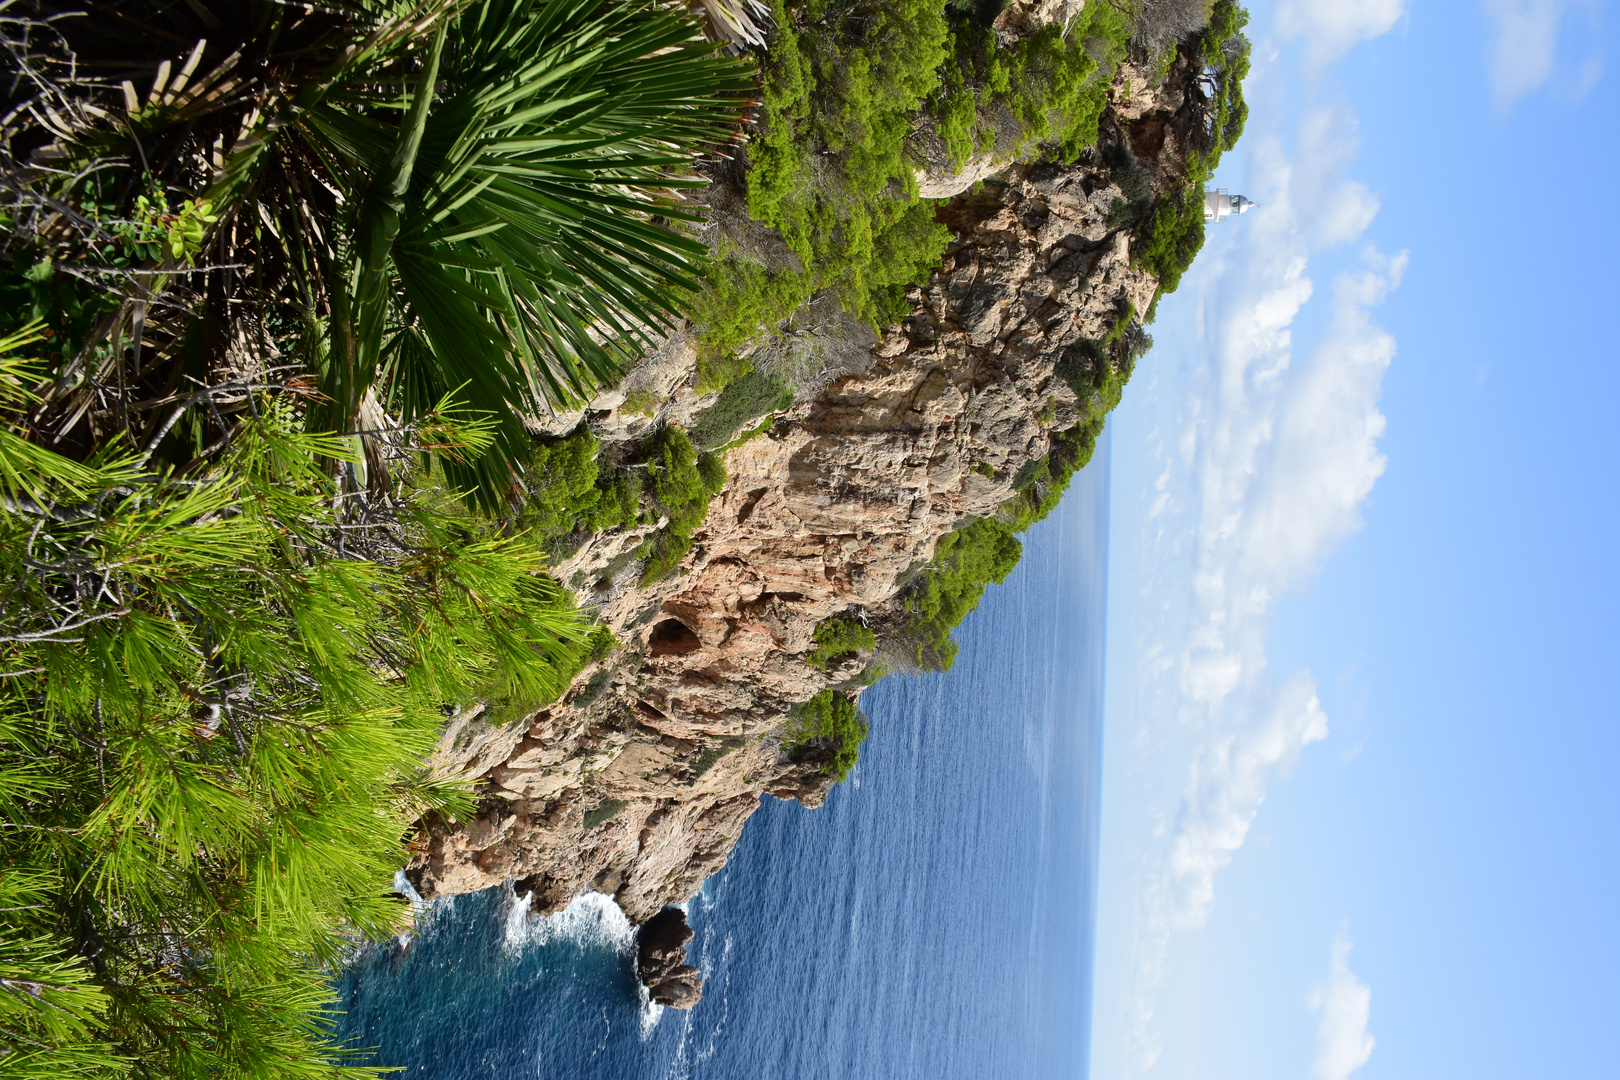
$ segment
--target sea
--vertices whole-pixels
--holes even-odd
[[[634,929],[609,897],[589,892],[549,918],[536,916],[510,886],[424,905],[414,936],[366,948],[340,978],[340,1031],[366,1062],[399,1068],[405,1080],[687,1080],[964,1080],[1084,1078],[1088,1072],[1095,912],[1106,602],[1109,455],[1106,435],[1055,513],[1025,533],[1022,563],[959,627],[960,655],[948,674],[884,678],[861,698],[872,727],[856,768],[817,811],[765,797],[726,864],[684,905],[695,934],[688,956],[706,978],[703,1000],[685,1013],[651,1004],[634,976]]]

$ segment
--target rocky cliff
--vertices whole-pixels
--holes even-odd
[[[1131,264],[1132,232],[1120,209],[1141,197],[1126,172],[1158,189],[1175,180],[1187,121],[1186,79],[1173,77],[1155,91],[1127,66],[1116,73],[1101,144],[1075,165],[1005,165],[970,189],[983,163],[968,178],[931,177],[933,193],[950,195],[937,214],[956,236],[937,274],[910,294],[911,316],[879,337],[868,353],[725,456],[728,477],[678,574],[643,588],[632,553],[646,530],[622,530],[593,537],[555,569],[620,637],[621,648],[584,671],[558,705],[501,725],[474,710],[452,720],[434,764],[479,777],[479,812],[470,822],[431,821],[429,838],[408,872],[424,896],[461,893],[515,880],[518,891],[533,890],[535,911],[559,909],[585,889],[610,893],[636,923],[689,896],[722,865],[763,794],[817,807],[831,784],[816,760],[792,760],[781,735],[790,707],[833,685],[854,693],[863,662],[853,658],[821,670],[805,661],[818,622],[842,615],[881,629],[901,622],[907,576],[928,562],[941,535],[1008,502],[1022,467],[1048,453],[1053,433],[1072,427],[1085,406],[1055,368],[1076,343],[1105,339],[1122,310],[1148,311],[1158,282]],[[606,445],[633,439],[654,423],[686,424],[711,401],[693,390],[695,353],[687,335],[677,334],[617,388],[552,427],[563,432],[583,420]],[[650,390],[668,402],[652,419],[624,407],[634,390]]]

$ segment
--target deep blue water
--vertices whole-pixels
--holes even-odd
[[[1089,1053],[1105,601],[1108,461],[1106,439],[1057,512],[1026,534],[1022,564],[958,630],[961,653],[949,674],[881,681],[862,697],[873,727],[855,773],[816,812],[766,798],[725,866],[686,906],[696,934],[689,957],[707,977],[703,1002],[687,1014],[644,1004],[633,973],[633,931],[611,900],[591,893],[550,919],[534,919],[507,887],[440,904],[408,948],[370,948],[343,979],[344,1032],[411,1080],[478,1078],[781,1080],[868,1078],[928,1080],[1085,1077]]]

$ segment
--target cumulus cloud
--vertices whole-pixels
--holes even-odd
[[[1192,559],[1191,602],[1163,648],[1175,717],[1196,742],[1178,808],[1139,893],[1129,1055],[1137,1071],[1148,1071],[1159,1057],[1160,1039],[1153,1020],[1157,989],[1167,974],[1172,938],[1205,925],[1214,906],[1216,877],[1245,842],[1274,774],[1291,766],[1305,747],[1328,736],[1328,721],[1308,671],[1277,678],[1267,667],[1266,627],[1277,597],[1308,582],[1334,547],[1361,525],[1360,509],[1386,464],[1376,445],[1386,423],[1376,404],[1396,343],[1369,315],[1399,283],[1407,259],[1366,248],[1358,264],[1335,277],[1330,290],[1330,316],[1316,340],[1296,357],[1295,322],[1318,291],[1309,273],[1313,255],[1357,240],[1377,213],[1377,198],[1345,175],[1355,155],[1355,118],[1340,106],[1326,106],[1305,115],[1291,155],[1276,138],[1257,140],[1252,174],[1271,178],[1232,253],[1194,279],[1205,289],[1205,363],[1196,375],[1174,469],[1186,489],[1183,504]]]
[[[1368,1032],[1371,992],[1348,967],[1348,956],[1352,946],[1342,927],[1332,946],[1329,976],[1315,986],[1308,999],[1309,1008],[1321,1016],[1317,1034],[1317,1054],[1311,1074],[1318,1080],[1345,1080],[1367,1063],[1375,1046],[1375,1040]]]
[[[1548,83],[1557,72],[1559,32],[1565,15],[1573,9],[1590,10],[1590,5],[1569,0],[1483,0],[1484,11],[1494,25],[1496,34],[1491,53],[1491,81],[1496,105],[1503,109]],[[1579,66],[1570,79],[1575,97],[1583,94],[1594,85],[1601,73],[1601,63],[1593,56]]]
[[[1398,285],[1408,259],[1404,253],[1391,258],[1369,248],[1360,269],[1340,276],[1334,287],[1334,316],[1313,360],[1289,386],[1278,413],[1267,469],[1253,486],[1244,517],[1244,577],[1286,588],[1308,578],[1320,560],[1341,538],[1361,527],[1360,507],[1385,469],[1386,459],[1375,447],[1386,421],[1376,406],[1383,376],[1395,354],[1395,339],[1371,321],[1368,310]]]
[[[1267,778],[1274,767],[1293,763],[1304,746],[1325,738],[1329,730],[1311,677],[1300,672],[1271,694],[1264,716],[1256,723],[1237,733],[1225,733],[1203,747],[1191,771],[1188,794],[1177,821],[1162,883],[1171,894],[1162,898],[1161,909],[1171,930],[1192,930],[1204,925],[1214,901],[1214,878],[1242,845],[1265,796]]]
[[[1284,41],[1303,39],[1306,45],[1309,63],[1317,68],[1338,58],[1358,43],[1374,39],[1389,31],[1405,13],[1405,0],[1282,0],[1277,9],[1278,32]]]

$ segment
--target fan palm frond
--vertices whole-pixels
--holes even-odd
[[[273,363],[302,365],[320,386],[307,415],[312,429],[353,432],[368,391],[407,422],[459,387],[467,408],[496,418],[502,433],[474,478],[485,503],[494,503],[522,459],[523,415],[576,404],[613,377],[679,313],[705,250],[687,228],[697,216],[680,192],[701,183],[691,168],[697,155],[733,138],[754,85],[751,63],[726,56],[683,11],[651,3],[557,0],[354,0],[305,9],[238,0],[255,23],[206,28],[174,4],[128,5],[149,32],[120,56],[111,31],[74,22],[59,51],[95,76],[46,96],[63,121],[40,138],[0,121],[0,149],[49,159],[29,175],[39,192],[41,253],[112,294],[96,326],[70,340],[90,381],[59,380],[57,444],[69,429],[123,427],[139,445],[165,422],[149,403],[172,402],[187,383]],[[175,219],[197,234],[166,249],[145,241]],[[124,220],[138,197],[149,198],[153,222]],[[72,220],[58,211],[89,199],[100,209]],[[169,453],[178,462],[228,434],[223,429],[191,449]],[[109,384],[122,399],[107,407]]]
[[[505,417],[515,435],[513,411],[572,405],[615,376],[682,305],[682,294],[696,287],[696,264],[705,248],[679,226],[697,218],[677,193],[704,182],[690,173],[695,151],[729,138],[751,80],[746,67],[696,40],[691,21],[645,5],[602,6],[587,16],[567,0],[485,0],[458,15],[444,59],[440,97],[427,115],[391,258],[397,281],[393,325],[402,329],[385,344],[379,324],[367,324],[356,343],[357,357],[381,356],[385,399],[409,419],[461,385],[471,407]],[[499,481],[500,463],[491,461],[481,486],[488,495]]]

